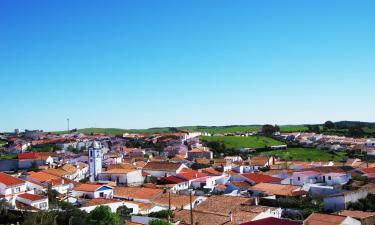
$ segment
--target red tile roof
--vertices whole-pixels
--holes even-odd
[[[261,183],[271,183],[278,182],[282,180],[281,178],[273,177],[268,175],[257,173],[243,173],[245,174],[240,174],[244,177],[252,181],[256,184]]]
[[[281,219],[272,217],[268,217],[268,218],[261,219],[254,221],[247,222],[245,223],[241,223],[240,225],[275,225],[300,225],[300,223],[298,222],[285,219]]]
[[[47,199],[47,197],[45,196],[38,195],[26,193],[25,193],[18,195],[18,197],[32,201],[37,201]]]
[[[180,168],[182,164],[181,163],[163,162],[151,161],[153,162],[148,162],[143,168],[143,170],[163,171],[167,171],[174,172]]]
[[[367,174],[371,174],[375,173],[375,168],[364,168],[360,170],[364,172]]]
[[[6,186],[8,187],[18,185],[20,185],[25,183],[26,182],[22,180],[9,175],[4,173],[0,172],[0,183],[2,183]]]
[[[38,158],[38,154],[35,152],[27,152],[23,153],[19,153],[17,156],[18,159],[34,159]]]
[[[208,176],[208,174],[202,173],[195,170],[193,170],[189,168],[186,168],[182,169],[180,173],[177,174],[178,177],[188,180],[193,179],[204,177]]]
[[[169,176],[167,177],[163,177],[162,176],[161,181],[168,184],[176,184],[188,181],[185,179],[174,176]]]
[[[73,189],[73,190],[78,191],[93,192],[94,192],[98,189],[104,185],[94,184],[82,184],[74,188]]]

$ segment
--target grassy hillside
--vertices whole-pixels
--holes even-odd
[[[225,143],[225,147],[227,148],[231,148],[238,149],[245,147],[252,148],[262,148],[271,146],[284,144],[284,143],[274,139],[266,137],[258,136],[243,137],[229,136],[212,136],[210,137],[199,137],[203,140],[212,141],[222,141]]]
[[[313,148],[290,148],[286,150],[276,150],[258,153],[258,154],[263,155],[269,155],[267,156],[273,155],[279,157],[284,160],[309,161],[332,161],[332,160],[337,162],[341,160],[345,155],[345,153],[343,152],[336,152],[333,154],[326,150],[321,150]]]
[[[223,133],[247,132],[254,132],[258,131],[261,127],[261,125],[232,125],[228,126],[189,126],[177,127],[178,130],[185,131],[194,131],[207,132],[212,134]],[[117,135],[121,135],[124,133],[170,133],[171,131],[169,127],[161,127],[159,128],[137,129],[106,128],[87,128],[79,129],[78,131],[85,134],[96,133],[105,133]],[[303,125],[281,125],[280,128],[282,132],[306,131],[307,127]],[[63,134],[67,131],[58,131],[53,133]]]

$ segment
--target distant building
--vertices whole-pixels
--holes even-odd
[[[90,181],[92,182],[96,180],[99,173],[100,174],[102,171],[102,163],[103,153],[103,149],[100,143],[94,141],[88,150],[89,152],[89,167]]]
[[[187,159],[192,161],[193,160],[197,158],[202,158],[211,159],[209,160],[213,159],[213,152],[208,149],[210,148],[204,147],[198,147],[200,148],[195,148],[190,151],[187,152]]]

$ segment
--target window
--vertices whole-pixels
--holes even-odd
[[[328,176],[328,180],[331,180],[331,176]]]
[[[47,203],[45,202],[43,202],[39,204],[39,208],[46,208],[47,207]]]
[[[298,181],[300,181],[300,177],[298,177]]]
[[[15,193],[21,192],[20,191],[20,187],[16,187],[18,188],[15,188],[15,191],[14,189]]]
[[[99,195],[100,197],[104,197],[104,192],[100,192]]]

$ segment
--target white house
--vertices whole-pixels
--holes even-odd
[[[368,190],[363,188],[364,189],[360,189],[353,191],[349,191],[332,195],[325,198],[324,199],[324,209],[327,211],[334,212],[346,209],[349,203],[354,203],[358,201],[360,199],[366,198],[368,194]]]
[[[13,205],[15,205],[15,202],[17,195],[21,194],[26,192],[27,189],[25,181],[9,175],[4,173],[0,172],[0,195]]]
[[[178,174],[183,168],[188,168],[187,166],[181,163],[165,162],[148,162],[143,168],[143,172],[145,172],[149,174],[153,177],[158,177],[158,178],[162,177],[171,176]]]
[[[74,197],[78,197],[89,198],[93,199],[94,198],[112,198],[113,196],[113,191],[112,187],[106,185],[92,184],[80,184],[80,185],[74,188],[73,187],[72,196]]]
[[[37,195],[28,193],[25,193],[18,195],[16,200],[26,205],[42,210],[48,210],[49,206],[48,202],[48,198],[47,196]]]
[[[133,168],[114,168],[103,172],[98,175],[99,180],[104,181],[114,181],[118,184],[132,186],[138,186],[142,184],[143,184],[144,179],[142,175],[142,170]]]

